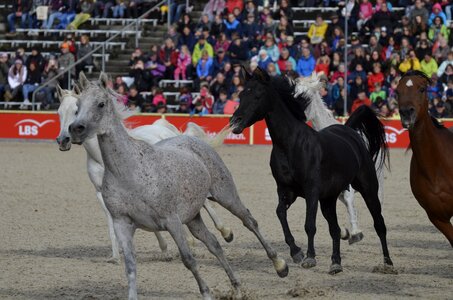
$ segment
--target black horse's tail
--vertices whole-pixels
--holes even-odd
[[[362,105],[351,114],[345,125],[348,126],[357,131],[368,141],[368,150],[374,162],[378,161],[378,169],[381,169],[385,162],[389,168],[389,155],[384,127],[371,108],[365,105]]]

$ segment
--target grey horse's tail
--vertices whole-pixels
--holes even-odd
[[[195,123],[191,122],[187,122],[187,128],[184,132],[183,134],[185,135],[192,136],[199,138],[209,144],[211,147],[216,148],[222,145],[224,140],[231,131],[229,125],[225,126],[218,134],[214,136],[210,136],[205,132],[203,128]]]

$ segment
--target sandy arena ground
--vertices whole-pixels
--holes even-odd
[[[241,278],[247,299],[288,299],[293,297],[349,299],[400,299],[404,298],[453,299],[453,252],[447,241],[431,224],[423,211],[411,194],[408,176],[410,156],[399,150],[391,152],[392,172],[386,174],[384,214],[388,230],[389,249],[399,275],[373,273],[373,268],[382,262],[381,248],[369,214],[362,200],[358,198],[359,222],[365,235],[363,242],[351,246],[342,241],[343,272],[333,277],[327,274],[330,263],[331,243],[326,222],[319,212],[316,240],[318,266],[307,271],[291,261],[275,211],[277,200],[275,184],[268,164],[271,147],[225,146],[219,150],[232,173],[243,201],[258,221],[262,232],[289,264],[290,272],[287,278],[279,279],[256,238],[242,226],[240,221],[218,206],[217,210],[224,222],[232,227],[236,239],[229,245],[216,233],[230,262]],[[70,152],[60,152],[55,144],[37,143],[0,142],[0,299],[127,299],[127,285],[122,265],[105,263],[111,253],[105,217],[95,197],[94,189],[86,174],[85,153],[82,147],[74,146]],[[138,266],[138,289],[140,299],[200,299],[195,280],[179,259],[175,244],[165,232],[169,245],[169,260],[163,259],[154,235],[139,230],[135,237]],[[229,279],[214,257],[199,241],[193,248],[203,276],[215,294],[225,299],[229,289]],[[306,237],[303,226],[305,212],[304,201],[299,199],[289,212],[289,222],[298,243],[306,251]],[[344,205],[338,204],[339,218],[342,225],[348,224]],[[215,231],[211,220],[204,214],[204,221]]]

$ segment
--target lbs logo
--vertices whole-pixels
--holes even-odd
[[[385,126],[386,136],[386,141],[391,144],[393,144],[397,142],[398,138],[399,135],[406,131],[406,129],[402,128],[404,129],[399,130],[393,127],[389,126]]]
[[[47,124],[56,122],[53,120],[46,120],[42,122],[41,123],[35,120],[31,119],[25,119],[16,123],[15,126],[18,127],[18,132],[19,136],[37,136],[39,133],[39,129]]]

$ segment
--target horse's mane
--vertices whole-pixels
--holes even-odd
[[[434,117],[430,115],[430,117],[434,126],[437,128],[442,129],[446,129],[446,127]]]
[[[271,78],[271,85],[275,90],[278,94],[282,100],[282,102],[288,109],[297,120],[304,122],[308,121],[305,112],[305,111],[310,103],[309,97],[305,94],[301,94],[296,97],[295,94],[296,83],[293,79],[283,76],[276,76]],[[298,101],[294,101],[295,98]]]
[[[408,76],[414,76],[421,77],[426,80],[430,85],[432,82],[432,80],[423,72],[416,70],[410,70],[402,75],[401,79],[402,79]]]

